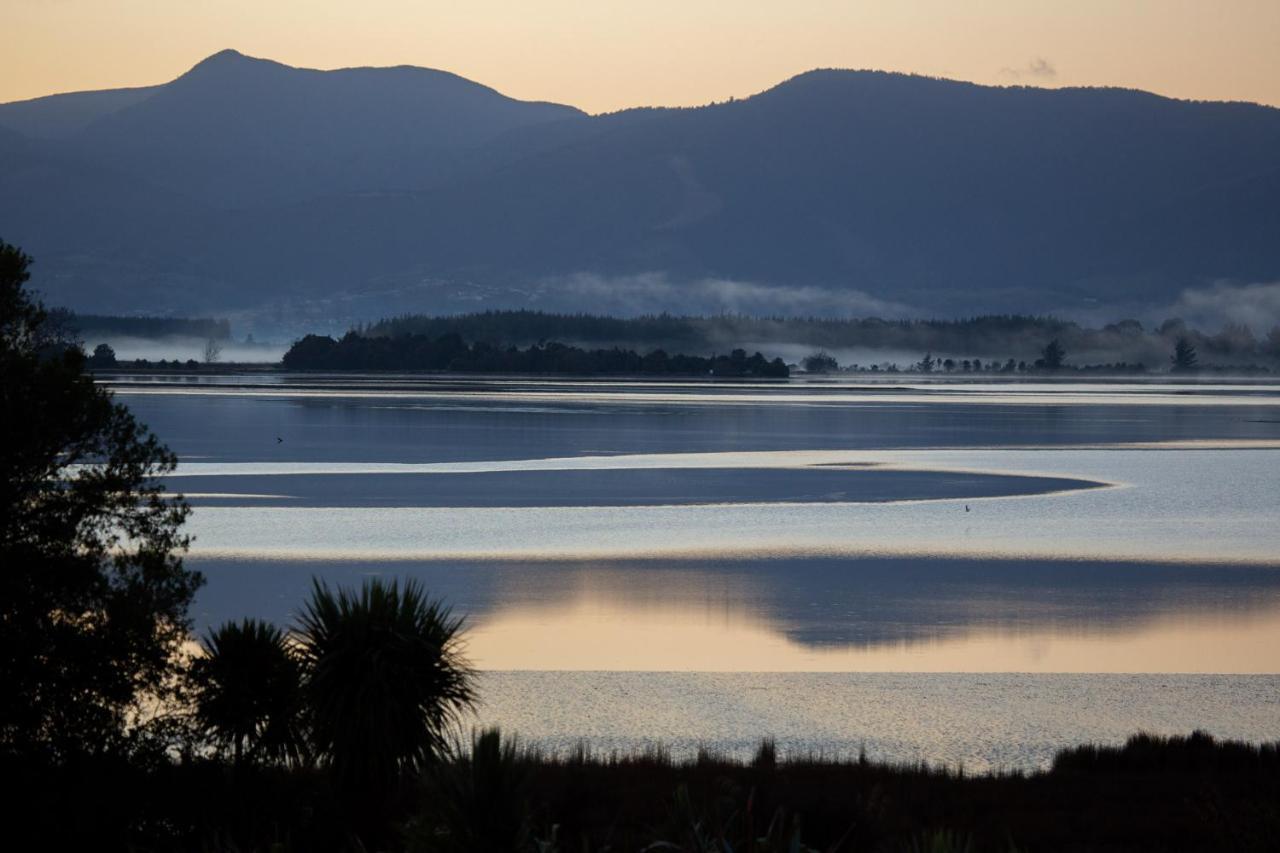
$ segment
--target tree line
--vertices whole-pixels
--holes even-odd
[[[1103,354],[1108,361],[1161,362],[1177,338],[1185,338],[1205,356],[1242,362],[1280,360],[1280,325],[1259,337],[1247,326],[1231,322],[1215,332],[1193,328],[1180,318],[1171,318],[1151,328],[1132,318],[1092,328],[1051,316],[987,315],[961,319],[904,319],[804,317],[759,317],[743,315],[689,316],[658,314],[625,318],[587,314],[550,313],[530,310],[498,310],[448,316],[408,315],[384,319],[357,329],[369,337],[395,337],[412,334],[434,337],[453,333],[468,339],[522,346],[544,340],[557,340],[581,344],[606,343],[641,348],[655,346],[705,351],[749,341],[764,344],[798,344],[826,350],[863,349],[890,351],[1007,354],[1031,364],[1047,341],[1056,339],[1071,351]]]
[[[779,357],[769,361],[759,351],[749,356],[744,349],[735,349],[727,354],[704,357],[669,353],[659,348],[642,355],[635,351],[619,348],[589,350],[556,342],[537,343],[524,348],[479,342],[469,344],[455,332],[434,337],[423,334],[376,336],[353,331],[336,340],[329,336],[309,335],[294,343],[281,359],[284,366],[292,370],[377,370],[596,375],[646,375],[786,378],[790,370]]]
[[[1043,347],[1034,361],[1018,360],[1011,357],[1003,361],[936,356],[929,351],[918,361],[904,367],[894,362],[867,365],[853,364],[841,366],[835,357],[824,351],[812,353],[800,361],[805,372],[820,374],[839,372],[865,373],[978,374],[1000,374],[1005,375],[1055,373],[1092,373],[1135,374],[1146,373],[1148,369],[1144,363],[1117,362],[1081,365],[1067,363],[1068,352],[1059,339],[1055,337]],[[1270,373],[1270,368],[1256,365],[1206,367],[1200,364],[1197,348],[1189,336],[1183,334],[1174,340],[1172,350],[1168,357],[1170,374],[1190,374],[1205,370],[1251,373]]]

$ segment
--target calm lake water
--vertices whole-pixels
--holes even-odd
[[[172,484],[193,502],[191,562],[209,578],[195,608],[198,628],[249,615],[289,624],[315,576],[350,585],[372,575],[415,577],[469,616],[469,655],[484,671],[481,717],[549,749],[635,750],[660,743],[680,753],[703,746],[742,755],[768,734],[787,750],[944,762],[972,769],[1041,767],[1061,746],[1092,740],[1114,742],[1139,729],[1172,733],[1197,728],[1250,740],[1280,739],[1280,388],[1266,384],[812,382],[686,384],[265,375],[113,380],[114,389],[182,458]]]

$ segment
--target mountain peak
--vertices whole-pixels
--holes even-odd
[[[223,75],[270,68],[286,69],[290,67],[271,60],[248,56],[234,49],[228,48],[206,57],[177,79],[184,80],[203,78],[213,75]]]
[[[210,55],[193,66],[192,71],[202,68],[218,66],[223,66],[242,61],[250,60],[251,58],[240,52],[231,48],[227,48]]]

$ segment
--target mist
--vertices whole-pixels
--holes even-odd
[[[1280,324],[1280,282],[1235,285],[1225,282],[1217,282],[1210,287],[1197,289],[1184,289],[1178,299],[1165,310],[1164,316],[1181,318],[1194,327],[1205,329],[1216,329],[1229,325],[1247,326],[1255,335],[1263,336]]]
[[[205,349],[208,339],[184,336],[174,336],[159,338],[148,338],[125,336],[95,335],[90,333],[85,336],[84,347],[90,354],[97,345],[105,343],[112,348],[118,361],[131,361],[139,358],[150,361],[169,360],[185,361],[189,360],[204,361]],[[287,345],[267,342],[261,343],[248,343],[241,341],[222,340],[217,342],[219,347],[218,360],[222,362],[243,363],[278,363],[287,349]]]
[[[775,285],[713,277],[677,282],[666,273],[656,271],[624,276],[609,276],[588,272],[581,272],[567,277],[544,280],[538,288],[535,307],[548,308],[550,303],[558,303],[556,307],[624,317],[666,313],[689,315],[741,314],[754,316],[807,317],[811,316],[834,317],[875,316],[890,319],[910,317],[914,313],[911,307],[902,303],[880,299],[858,290],[838,290],[812,286]]]

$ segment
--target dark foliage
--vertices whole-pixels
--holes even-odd
[[[363,330],[366,335],[392,337],[413,334],[432,336],[455,334],[468,339],[490,341],[507,345],[523,345],[549,339],[586,343],[626,343],[637,346],[680,346],[692,349],[723,347],[736,341],[807,344],[821,348],[920,349],[993,352],[1020,348],[1024,341],[1038,341],[1038,347],[1049,337],[1089,332],[1073,323],[1050,317],[994,315],[958,320],[929,319],[891,320],[869,317],[763,317],[743,315],[685,316],[666,314],[618,317],[589,314],[567,314],[513,310],[442,316],[408,315],[378,321]]]
[[[1000,370],[1007,356],[1030,361],[1040,358],[1046,343],[1056,338],[1067,351],[1088,354],[1089,360],[1133,363],[1162,361],[1180,335],[1217,358],[1242,363],[1280,359],[1280,327],[1260,342],[1244,329],[1230,326],[1214,334],[1190,329],[1181,320],[1172,320],[1153,330],[1134,320],[1124,320],[1094,329],[1052,317],[993,315],[954,320],[930,319],[898,320],[868,318],[647,315],[627,318],[585,314],[561,314],[532,311],[491,311],[447,316],[406,315],[382,320],[360,330],[370,337],[396,337],[413,334],[435,337],[452,334],[505,346],[524,346],[546,340],[559,340],[585,346],[605,344],[643,349],[659,347],[689,351],[724,349],[744,341],[782,345],[802,345],[818,349],[945,353],[963,358],[981,355],[978,370]],[[1000,363],[992,367],[988,359],[1000,355]]]
[[[1036,361],[1036,366],[1041,369],[1053,371],[1059,370],[1064,366],[1066,351],[1059,339],[1054,338],[1041,350],[1041,358]]]
[[[1182,336],[1176,340],[1173,356],[1171,356],[1172,368],[1175,372],[1188,372],[1196,369],[1198,361],[1196,348],[1189,338]]]
[[[172,689],[179,650],[188,633],[187,607],[202,579],[182,565],[187,539],[178,530],[188,511],[183,501],[166,496],[155,478],[174,469],[175,456],[84,373],[84,357],[78,347],[54,334],[42,307],[24,291],[30,259],[13,246],[0,244],[0,434],[0,581],[0,754],[41,755],[53,761],[135,747],[147,716],[146,703],[161,700]]]
[[[92,355],[89,359],[89,365],[93,367],[112,367],[116,365],[117,361],[114,350],[108,345],[103,343],[96,346]]]
[[[302,703],[303,673],[300,659],[284,631],[258,620],[246,619],[238,623],[228,623],[209,633],[203,644],[203,655],[193,662],[191,676],[194,685],[198,721],[218,744],[231,750],[237,767],[244,762],[298,762],[306,753]]]
[[[306,694],[314,748],[333,768],[338,779],[349,790],[362,789],[380,793],[391,788],[402,772],[426,767],[442,751],[446,730],[474,701],[473,672],[460,651],[461,618],[453,616],[444,603],[431,599],[415,581],[385,583],[376,579],[366,582],[359,591],[333,590],[318,580],[301,616],[298,641],[306,671]]]
[[[161,757],[151,761],[102,755],[78,757],[58,766],[41,760],[0,757],[0,778],[22,780],[18,790],[11,790],[6,805],[16,817],[6,825],[6,844],[12,849],[123,851],[334,851],[354,849],[339,797],[326,773],[318,768],[246,765],[238,770],[219,760],[192,758],[180,762]]]
[[[503,741],[497,729],[476,732],[471,738],[470,749],[432,767],[423,775],[422,786],[424,796],[421,815],[409,824],[407,835],[409,849],[429,853],[517,852],[531,849],[530,781],[532,764],[510,739]]]
[[[413,581],[385,583],[376,579],[366,582],[358,592],[336,591],[317,581],[300,618],[298,641],[305,669],[304,700],[307,708],[311,748],[327,767],[344,798],[343,807],[355,832],[369,845],[384,844],[408,774],[429,767],[444,751],[446,733],[475,701],[474,673],[459,649],[463,619],[453,616],[444,604],[431,598]]]
[[[22,819],[11,824],[7,838],[21,848],[28,832],[46,849],[254,850],[462,849],[484,851],[727,850],[896,850],[1055,851],[1269,851],[1280,831],[1280,743],[1259,746],[1217,741],[1203,734],[1171,738],[1137,736],[1121,747],[1085,747],[1062,752],[1048,773],[970,776],[941,768],[799,758],[745,764],[704,755],[692,762],[676,762],[664,755],[594,758],[582,753],[555,759],[512,748],[493,733],[473,741],[475,751],[429,769],[421,778],[417,798],[395,800],[386,820],[404,826],[376,849],[354,834],[345,816],[349,795],[332,787],[328,774],[315,768],[247,767],[237,772],[213,760],[128,762],[98,755],[63,766],[0,757],[0,775],[24,782],[9,800]]]
[[[690,375],[786,377],[790,372],[781,359],[767,360],[758,352],[751,356],[737,348],[728,355],[705,357],[669,354],[659,349],[642,356],[634,351],[615,348],[590,351],[558,343],[536,344],[523,349],[481,343],[467,344],[458,334],[446,334],[437,338],[412,334],[393,337],[376,337],[350,332],[339,340],[311,334],[296,342],[282,358],[285,368],[299,370],[382,370],[595,375]]]
[[[1274,776],[1280,775],[1280,742],[1258,745],[1218,740],[1204,732],[1193,732],[1190,736],[1161,737],[1148,734],[1139,734],[1132,737],[1121,747],[1086,745],[1062,751],[1055,758],[1051,769],[1054,774],[1076,773],[1095,774],[1126,773],[1155,773],[1232,774]]]
[[[810,355],[804,358],[802,364],[806,372],[811,373],[828,373],[838,370],[839,366],[837,360],[832,356],[824,351],[821,351]]]
[[[527,804],[536,840],[555,839],[560,850],[637,850],[659,841],[669,850],[954,850],[1000,851],[1011,850],[1268,850],[1280,826],[1280,745],[1251,746],[1198,734],[1185,738],[1135,737],[1122,747],[1093,747],[1063,752],[1049,773],[974,776],[929,766],[888,766],[861,760],[843,762],[818,759],[757,760],[744,764],[704,755],[689,763],[674,762],[660,753],[643,757],[594,759],[580,755],[557,760],[525,755]]]

